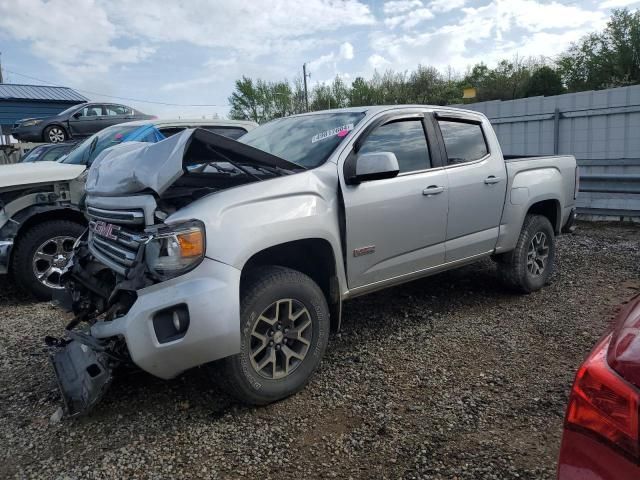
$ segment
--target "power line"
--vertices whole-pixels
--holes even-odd
[[[135,98],[118,96],[105,94],[77,88],[73,88],[73,89],[83,93],[122,100],[167,106],[186,107],[227,107],[231,104],[179,104],[155,101],[138,99]],[[6,72],[53,86],[67,88],[61,85],[17,72],[6,68],[2,68]]]

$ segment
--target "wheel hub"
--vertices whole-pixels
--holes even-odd
[[[62,271],[69,261],[76,238],[68,236],[56,236],[44,242],[37,248],[33,257],[32,266],[33,272],[37,280],[48,288],[57,289],[63,288],[61,281]]]
[[[543,274],[545,270],[549,253],[549,246],[547,242],[547,235],[543,232],[537,232],[531,240],[527,254],[527,270],[531,275],[538,276]]]
[[[300,301],[293,299],[281,299],[273,303],[262,312],[255,321],[251,334],[249,353],[251,364],[254,370],[261,376],[268,379],[278,379],[286,377],[296,370],[303,362],[310,348],[313,331],[310,313]]]

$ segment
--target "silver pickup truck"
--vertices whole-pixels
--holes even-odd
[[[506,285],[525,293],[539,289],[548,281],[554,266],[555,236],[572,228],[578,175],[573,156],[504,158],[490,122],[480,113],[442,107],[416,106],[383,106],[327,111],[278,119],[255,129],[236,141],[200,129],[188,130],[156,144],[123,144],[106,151],[94,163],[88,174],[86,212],[90,220],[88,232],[78,241],[63,276],[68,292],[60,301],[76,313],[63,338],[48,338],[57,377],[69,415],[86,412],[102,397],[118,364],[130,363],[165,380],[196,366],[207,365],[232,394],[246,403],[265,404],[288,396],[303,388],[322,359],[331,329],[340,328],[342,301],[492,256]]]

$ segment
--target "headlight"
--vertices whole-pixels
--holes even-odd
[[[21,126],[25,127],[34,126],[39,124],[42,123],[42,120],[35,119],[33,120],[29,120],[22,123]]]
[[[146,246],[146,260],[149,270],[160,279],[166,279],[175,277],[190,271],[200,264],[205,254],[205,229],[203,224],[197,220],[184,223],[162,227],[151,233],[151,237]]]

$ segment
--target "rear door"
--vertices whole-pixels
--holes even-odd
[[[490,151],[484,128],[492,128],[475,117],[454,116],[445,113],[436,115],[437,130],[442,139],[440,143],[445,158],[449,189],[449,210],[446,237],[446,263],[488,253],[494,249],[498,236],[499,225],[504,204],[507,181],[506,167],[500,151]]]
[[[132,120],[133,116],[132,112],[130,108],[122,105],[112,104],[105,104],[105,115],[103,121],[104,127],[114,125]]]
[[[444,260],[444,244],[446,231],[448,196],[447,173],[441,166],[437,145],[427,141],[427,133],[434,128],[426,122],[424,112],[383,117],[363,132],[350,155],[372,152],[393,152],[399,161],[400,173],[395,178],[374,180],[347,186],[344,181],[344,172],[340,169],[342,192],[345,207],[346,259],[349,288],[353,290],[361,287],[365,290],[391,282],[404,276],[440,265]]]

